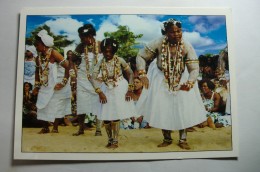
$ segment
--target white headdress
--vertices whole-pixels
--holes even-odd
[[[26,45],[26,50],[30,51],[33,55],[33,57],[37,57],[37,51],[35,47],[36,46],[30,45]]]
[[[44,30],[41,30],[37,35],[41,38],[42,42],[46,45],[44,46],[52,47],[54,44],[54,38],[47,34],[49,33],[47,31],[43,29]]]

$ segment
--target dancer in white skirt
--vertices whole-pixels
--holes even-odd
[[[70,114],[70,87],[68,83],[69,73],[69,63],[60,53],[55,50],[51,48],[54,44],[53,39],[47,32],[46,30],[41,30],[35,38],[35,42],[34,44],[38,52],[38,56],[36,60],[35,85],[33,92],[34,95],[38,95],[36,104],[37,108],[37,118],[46,122],[39,134],[50,133],[48,122],[54,122],[52,133],[58,133],[58,125],[65,115]]]
[[[139,101],[143,106],[137,109],[142,109],[139,113],[144,115],[144,118],[149,122],[150,126],[161,129],[164,137],[163,143],[159,144],[158,147],[164,147],[172,144],[171,130],[179,130],[180,139],[178,145],[183,149],[190,149],[190,148],[187,142],[187,133],[185,129],[205,121],[205,116],[206,112],[198,89],[197,78],[199,74],[199,66],[196,54],[191,44],[182,39],[182,31],[181,22],[172,19],[170,19],[162,24],[162,32],[163,36],[147,45],[144,49],[140,50],[137,56],[137,67],[139,75],[145,87],[148,88],[149,82],[151,83],[146,98],[141,97]],[[155,61],[150,65],[147,76],[145,70],[146,61],[150,60],[154,57],[156,57]]]
[[[98,114],[98,119],[104,120],[105,127],[108,137],[108,144],[105,146],[108,148],[118,148],[118,137],[120,126],[120,122],[119,120],[132,117],[132,116],[136,115],[134,101],[132,100],[133,92],[133,73],[129,66],[124,59],[117,56],[115,54],[118,48],[118,45],[116,41],[110,38],[106,38],[101,43],[101,50],[104,56],[103,60],[95,67],[93,74],[93,82],[95,86],[95,90],[99,95],[101,106],[100,112]],[[96,84],[99,72],[102,75],[102,79],[106,86],[103,88],[99,88]],[[124,70],[128,78],[129,84],[122,74]]]
[[[86,115],[93,115],[93,116],[97,114],[97,107],[99,100],[98,94],[95,91],[94,87],[91,82],[92,73],[95,65],[100,61],[103,57],[100,51],[100,42],[95,39],[96,31],[92,24],[86,24],[79,28],[78,31],[81,42],[76,48],[73,52],[72,58],[73,62],[70,66],[70,74],[73,87],[71,88],[75,88],[76,95],[75,98],[75,112],[77,115],[79,126],[79,130],[72,135],[77,136],[84,134],[85,124],[85,119]],[[96,118],[96,131],[95,136],[101,136],[101,121]]]

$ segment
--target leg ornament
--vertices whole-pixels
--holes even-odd
[[[187,138],[186,140],[187,136],[187,133],[185,129],[181,130],[179,130],[179,135],[180,139],[178,145],[180,148],[188,150],[190,149],[190,147],[187,142]]]
[[[78,120],[79,128],[78,132],[74,133],[73,136],[78,136],[84,134],[85,124],[85,118],[86,114],[80,114],[82,115],[78,115]]]
[[[113,140],[112,135],[112,131],[111,122],[110,121],[106,121],[104,124],[108,138],[108,144],[105,146],[108,148],[110,148],[112,144]]]
[[[165,147],[171,144],[172,144],[171,131],[172,130],[166,130],[162,129],[162,133],[164,137],[163,142],[156,147]]]

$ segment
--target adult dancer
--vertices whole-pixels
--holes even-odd
[[[38,56],[36,60],[35,85],[33,92],[34,95],[38,95],[36,104],[37,108],[37,118],[45,121],[54,122],[52,132],[54,133],[58,133],[58,125],[65,115],[70,114],[70,87],[68,83],[69,75],[69,62],[58,52],[51,47],[54,45],[54,39],[50,36],[46,30],[42,30],[36,35],[34,44],[38,52]],[[46,122],[39,134],[44,134],[50,132],[48,122]]]
[[[150,88],[148,89],[147,98],[146,97],[143,109],[140,113],[144,115],[145,119],[149,122],[150,126],[162,129],[163,136],[164,138],[162,143],[157,146],[160,147],[164,147],[172,144],[171,130],[179,130],[179,141],[178,145],[183,149],[190,149],[190,148],[187,142],[187,133],[185,129],[205,121],[205,114],[206,114],[197,84],[197,79],[199,72],[199,66],[197,56],[191,44],[182,39],[182,27],[181,22],[174,19],[170,19],[163,23],[161,32],[163,36],[146,45],[144,49],[140,50],[136,58],[138,73],[145,87],[148,88],[150,82]],[[146,61],[150,60],[155,57],[157,59],[150,65],[147,76],[145,69]],[[143,100],[141,97],[139,101]]]
[[[71,63],[70,68],[71,79],[75,81],[74,84],[76,95],[76,101],[75,107],[79,125],[79,131],[72,135],[77,136],[84,134],[85,125],[85,121],[86,115],[96,115],[97,113],[98,95],[95,90],[90,80],[91,80],[93,69],[96,64],[102,59],[102,55],[100,52],[100,43],[95,39],[96,31],[92,24],[86,24],[79,28],[78,32],[81,42],[76,48],[73,52],[73,63]],[[96,129],[95,136],[101,136],[101,121],[96,118]]]

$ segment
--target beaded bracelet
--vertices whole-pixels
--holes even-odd
[[[61,83],[64,87],[67,83],[68,79],[67,78],[63,78],[62,82]]]
[[[134,91],[134,85],[132,84],[128,84],[128,91],[132,91],[130,92]]]
[[[35,81],[34,87],[36,88],[40,88],[41,87],[41,83],[39,81]]]
[[[74,69],[70,69],[69,72],[70,77],[76,77],[76,73]]]
[[[64,60],[60,61],[59,65],[62,66],[66,61],[66,59],[62,59]]]
[[[194,84],[194,82],[192,81],[187,81],[186,84],[189,88],[193,88]]]
[[[96,88],[95,91],[97,94],[101,93],[102,91],[100,88]]]

